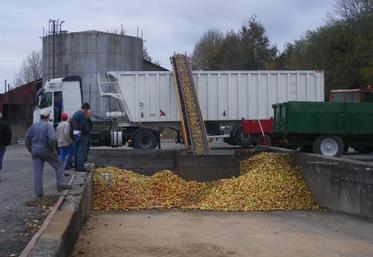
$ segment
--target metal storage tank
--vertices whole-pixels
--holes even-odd
[[[68,33],[62,31],[56,34],[43,37],[43,84],[49,79],[69,76],[74,75],[80,75],[82,79],[83,91],[83,102],[90,102],[93,113],[98,116],[104,117],[105,112],[108,111],[110,104],[108,99],[100,97],[99,92],[97,78],[97,73],[103,73],[107,71],[139,71],[143,70],[143,41],[141,38],[118,34],[109,33],[92,30],[92,31]]]

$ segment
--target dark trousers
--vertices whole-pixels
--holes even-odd
[[[7,146],[0,145],[0,171],[2,168],[3,158],[5,153],[6,147]]]
[[[79,171],[81,171],[85,170],[84,164],[87,150],[87,145],[88,135],[81,134],[79,135],[74,135],[75,153],[74,159],[75,169]]]

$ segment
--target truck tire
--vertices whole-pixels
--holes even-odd
[[[253,143],[251,138],[250,135],[242,132],[242,126],[238,126],[233,129],[233,133],[232,133],[234,138],[234,142],[244,148],[246,148],[252,145]]]
[[[313,147],[313,152],[319,154],[330,157],[341,157],[344,152],[344,144],[342,139],[338,136],[334,136],[330,135],[331,136],[325,135],[327,136],[319,136],[314,140]]]
[[[267,135],[259,135],[256,141],[256,145],[259,146],[271,146],[271,138]]]
[[[158,142],[157,138],[153,132],[149,130],[141,130],[135,134],[134,141],[134,148],[137,149],[152,149],[156,148]]]
[[[231,137],[227,138],[224,138],[223,141],[228,144],[231,145],[236,145],[233,138]]]
[[[364,154],[371,153],[373,151],[373,147],[369,146],[358,146],[354,147],[354,150],[358,151],[359,153]]]

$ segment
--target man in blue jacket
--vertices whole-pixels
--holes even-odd
[[[55,149],[57,140],[55,130],[53,126],[49,122],[50,114],[51,110],[43,110],[40,116],[40,121],[31,125],[26,134],[25,139],[25,144],[28,151],[32,153],[33,175],[33,182],[35,195],[38,197],[42,197],[44,195],[43,186],[43,172],[44,162],[47,162],[55,169],[57,185],[57,190],[60,191],[68,189],[71,189],[71,186],[66,185],[64,182],[64,168],[63,164],[58,157]]]
[[[85,161],[88,148],[89,133],[91,129],[91,123],[89,118],[90,114],[90,106],[88,103],[84,103],[79,111],[75,112],[72,118],[72,122],[73,138],[75,146],[75,150],[74,161],[76,171],[83,171],[81,172],[87,171],[84,166]]]

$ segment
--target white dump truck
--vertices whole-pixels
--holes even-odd
[[[242,136],[237,136],[242,119],[253,120],[268,119],[273,116],[272,105],[289,101],[324,101],[324,76],[322,71],[306,70],[293,71],[268,70],[264,71],[194,71],[193,75],[200,105],[201,111],[208,135],[212,137],[222,137],[232,144],[246,145],[249,138]],[[91,136],[91,142],[95,145],[109,145],[118,146],[124,144],[140,149],[150,149],[160,146],[160,139],[162,132],[165,128],[171,128],[178,132],[180,122],[178,104],[175,90],[173,73],[169,71],[155,72],[108,72],[104,74],[98,75],[98,90],[94,91],[104,100],[109,103],[105,114],[100,116],[94,115],[94,129]],[[46,108],[51,108],[52,112],[51,120],[56,124],[60,121],[60,112],[67,112],[71,116],[75,111],[80,109],[82,102],[88,102],[89,98],[82,89],[81,81],[79,76],[68,77],[49,80],[37,94],[38,104],[34,113],[34,120],[38,120],[40,111]]]

